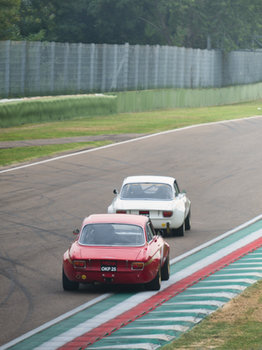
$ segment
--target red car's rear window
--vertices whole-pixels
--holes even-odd
[[[87,224],[82,230],[79,239],[79,243],[83,245],[102,246],[141,246],[145,244],[145,235],[144,231],[142,227],[136,225],[115,223],[99,223],[95,224]]]

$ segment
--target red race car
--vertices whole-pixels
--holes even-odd
[[[84,219],[81,230],[74,231],[78,236],[69,249],[64,253],[63,262],[63,273],[62,278],[64,290],[74,290],[78,289],[80,283],[92,283],[96,282],[118,284],[145,284],[148,289],[155,290],[159,290],[161,286],[161,280],[169,280],[169,253],[170,249],[168,244],[161,236],[157,236],[150,220],[147,216],[114,214],[95,214]]]

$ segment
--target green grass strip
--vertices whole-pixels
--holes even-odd
[[[262,114],[262,100],[258,100],[253,102],[234,105],[213,107],[195,108],[180,108],[176,109],[147,112],[131,113],[125,113],[103,116],[91,116],[86,118],[79,114],[78,118],[71,120],[49,122],[38,124],[27,124],[19,127],[3,128],[0,131],[0,141],[28,140],[37,139],[56,138],[95,135],[114,134],[137,133],[151,133],[184,127],[191,125],[241,118]]]
[[[109,141],[99,141],[95,142],[70,143],[64,144],[55,145],[35,146],[21,147],[5,149],[0,149],[0,166],[10,165],[15,163],[19,163],[32,160],[37,158],[48,157],[60,154],[60,156],[63,152],[72,151],[78,151],[91,148],[100,147],[112,143]]]
[[[78,116],[82,116],[89,117],[87,116],[108,115],[116,112],[117,108],[115,96],[95,95],[76,95],[74,96],[48,97],[40,98],[34,98],[0,104],[0,128],[22,125],[26,123],[36,123],[72,119]]]
[[[102,135],[108,135],[134,133],[149,134],[198,124],[243,118],[261,114],[262,108],[262,100],[234,105],[212,107],[190,108],[176,108],[178,109],[133,113],[125,113],[102,116],[91,116],[86,118],[80,114],[77,119],[49,122],[37,124],[31,123],[16,127],[4,128],[0,129],[0,141],[36,140],[37,139],[51,139],[67,137]],[[68,145],[62,145],[44,146],[45,152],[43,156],[43,148],[39,147],[24,147],[24,152],[20,148],[0,150],[0,165],[6,165],[29,160],[49,155],[57,154],[65,150],[76,149]]]

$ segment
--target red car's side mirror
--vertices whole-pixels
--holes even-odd
[[[80,229],[75,229],[73,232],[74,235],[78,235],[80,231],[78,230]]]

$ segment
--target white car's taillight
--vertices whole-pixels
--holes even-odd
[[[163,211],[163,217],[171,217],[173,215],[173,211]]]

